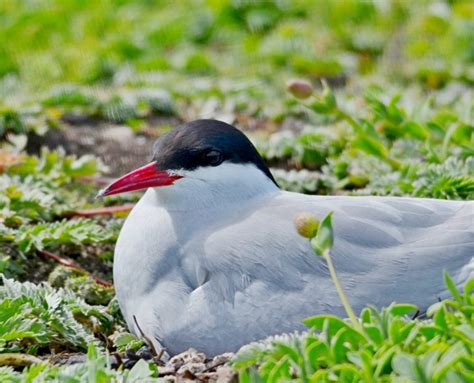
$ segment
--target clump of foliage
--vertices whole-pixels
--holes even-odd
[[[39,350],[46,348],[58,352],[62,350],[86,350],[89,343],[98,343],[94,335],[98,333],[108,334],[112,328],[112,319],[103,308],[90,306],[83,301],[70,291],[61,289],[54,289],[45,284],[37,285],[27,282],[23,283],[3,278],[0,288],[0,328],[0,352],[17,352],[22,351],[31,354],[37,354]]]
[[[113,300],[115,293],[113,287],[99,284],[89,275],[83,271],[63,266],[58,266],[49,274],[48,281],[51,286],[57,288],[64,288],[72,291],[79,297],[83,299],[89,304],[106,306]]]
[[[118,234],[119,227],[114,220],[102,221],[92,218],[81,218],[69,219],[73,212],[90,206],[92,201],[91,195],[96,188],[92,184],[82,181],[85,177],[93,177],[101,170],[105,169],[101,162],[92,156],[75,157],[66,155],[63,151],[53,151],[43,150],[40,157],[25,155],[19,155],[14,163],[7,165],[0,175],[0,269],[11,277],[24,274],[24,269],[37,252],[44,250],[71,254],[83,251],[89,246],[104,246],[113,244]]]
[[[105,169],[101,162],[91,156],[84,156],[80,158],[73,156],[67,155],[62,151],[49,151],[44,149],[40,157],[23,155],[18,158],[17,162],[6,167],[5,171],[0,174],[0,205],[2,221],[7,227],[15,227],[32,222],[51,221],[61,216],[64,212],[76,209],[86,204],[87,198],[83,193],[92,191],[91,187],[79,182],[82,177],[90,177]]]
[[[289,186],[292,190],[331,194],[343,191],[361,194],[410,196],[468,200],[474,198],[474,163],[473,159],[474,131],[471,120],[474,105],[467,103],[467,117],[458,109],[455,98],[447,106],[431,105],[433,101],[413,107],[411,114],[402,106],[400,96],[396,95],[389,98],[378,88],[369,89],[365,97],[365,108],[362,113],[348,113],[345,109],[351,106],[339,102],[331,89],[325,83],[321,94],[307,95],[302,103],[312,119],[330,127],[308,128],[298,135],[291,132],[276,132],[267,140],[257,143],[263,156],[276,166],[283,164],[290,168],[309,168],[319,171],[318,182],[311,188],[305,187],[306,178],[298,182],[288,173]],[[298,95],[292,82],[289,90]],[[288,185],[283,176],[282,185]]]
[[[51,223],[43,223],[31,226],[20,227],[16,234],[15,242],[19,250],[25,254],[30,253],[36,250],[42,250],[46,248],[53,250],[59,246],[70,245],[74,245],[78,246],[99,243],[113,243],[116,238],[116,234],[107,230],[92,219],[78,219],[74,220],[64,220]]]
[[[111,382],[115,383],[126,382],[156,382],[157,370],[156,365],[147,363],[143,359],[136,363],[132,369],[123,371],[112,368],[109,358],[107,354],[101,354],[99,349],[92,343],[88,346],[86,362],[68,366],[51,365],[46,362],[35,364],[25,369],[20,373],[15,371],[10,367],[0,367],[0,380],[14,383],[33,382],[31,381],[50,382],[66,381],[77,382],[85,381],[96,382]]]
[[[465,288],[465,293],[455,292],[455,298],[437,304],[428,311],[430,319],[420,320],[413,320],[405,315],[413,311],[414,307],[410,305],[392,305],[379,311],[372,307],[365,308],[360,316],[360,329],[337,317],[331,316],[319,316],[306,319],[305,323],[309,329],[307,334],[292,337],[288,342],[275,341],[248,346],[237,355],[234,366],[241,371],[240,381],[244,382],[257,381],[270,381],[274,382],[289,379],[310,379],[317,382],[340,381],[388,381],[395,380],[420,382],[469,381],[472,374],[473,327],[471,313],[474,304],[472,291],[474,284],[472,279]]]

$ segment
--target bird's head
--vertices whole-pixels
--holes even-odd
[[[221,190],[224,194],[231,190],[251,188],[261,185],[269,189],[274,189],[278,186],[269,170],[253,145],[243,133],[234,127],[221,121],[211,120],[197,120],[179,126],[161,136],[155,143],[152,162],[121,177],[100,192],[98,196],[106,196],[149,188],[188,190],[197,194],[205,189]]]

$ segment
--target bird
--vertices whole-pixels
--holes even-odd
[[[153,157],[150,163],[119,178],[98,194],[105,196],[143,189],[147,189],[128,216],[120,232],[115,249],[113,275],[118,303],[130,330],[138,336],[146,336],[172,356],[193,347],[211,356],[239,350],[243,345],[274,335],[305,330],[303,319],[319,314],[346,316],[324,259],[315,255],[309,240],[298,235],[293,220],[300,212],[307,212],[321,218],[333,211],[334,243],[330,254],[343,287],[353,308],[358,313],[369,304],[381,308],[394,302],[415,304],[423,313],[432,304],[450,296],[443,280],[443,272],[447,271],[459,288],[474,274],[474,201],[454,201],[406,197],[305,195],[282,190],[255,147],[242,131],[224,122],[204,119],[181,124],[158,138],[153,148]]]

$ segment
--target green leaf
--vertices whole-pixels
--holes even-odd
[[[389,306],[389,310],[392,315],[397,317],[407,315],[416,311],[417,309],[418,308],[414,305],[408,304],[393,304]]]
[[[465,341],[469,340],[473,343],[470,344],[470,346],[473,346],[474,340],[474,326],[467,323],[466,323],[458,326],[456,326],[456,330],[460,331],[465,337],[463,340]]]
[[[149,365],[144,359],[140,359],[133,367],[130,371],[127,377],[127,381],[130,382],[141,382],[146,379],[152,377],[152,372],[150,369]]]
[[[366,325],[368,324],[364,325],[364,331],[368,336],[375,344],[380,345],[384,342],[385,337],[384,339],[383,333],[380,328],[376,325]]]
[[[425,324],[419,328],[419,333],[421,333],[428,341],[431,340],[437,336],[442,334],[442,332],[436,327],[431,325],[427,325]]]
[[[288,357],[288,359],[292,361],[296,364],[298,365],[300,362],[302,357],[301,356],[296,348],[286,344],[282,343],[277,343],[276,348],[281,352]]]
[[[376,366],[374,371],[374,375],[378,377],[382,376],[383,375],[388,375],[391,373],[392,369],[392,361],[393,357],[399,350],[397,346],[393,346],[387,350],[384,350],[384,351],[380,357],[380,359],[376,362]]]
[[[337,382],[354,382],[359,381],[363,378],[360,373],[359,369],[358,369],[353,365],[349,363],[339,363],[332,368],[332,372],[337,375]],[[326,379],[322,381],[327,381]]]
[[[144,343],[144,341],[129,333],[121,333],[111,336],[112,340],[113,338],[114,345],[119,351],[123,352],[127,350],[132,349],[136,350],[141,347]]]
[[[395,318],[390,322],[389,329],[389,337],[394,344],[396,344],[402,341],[403,340],[401,336],[402,328],[404,327],[404,323],[401,319],[397,318]]]
[[[331,352],[334,358],[335,363],[341,363],[347,360],[346,356],[348,351],[350,351],[350,345],[356,349],[362,347],[366,342],[365,338],[359,333],[351,327],[342,327],[336,334],[332,336],[331,341]]]
[[[316,237],[311,240],[312,247],[319,256],[322,256],[323,254],[331,249],[333,245],[334,237],[332,225],[332,217],[333,213],[331,212],[321,221]]]
[[[323,81],[323,90],[322,94],[311,101],[308,106],[315,112],[321,114],[334,114],[337,110],[337,102],[333,92],[332,91],[325,81]]]
[[[323,366],[327,366],[331,359],[332,359],[330,355],[330,349],[327,343],[319,339],[313,339],[313,341],[306,345],[305,351],[307,358],[311,364],[314,370],[316,370]]]
[[[441,356],[438,362],[435,366],[435,373],[433,374],[433,378],[436,382],[443,377],[447,372],[451,368],[464,356],[462,355],[467,355],[466,351],[463,344],[461,342],[457,342],[446,350]],[[473,353],[470,353],[471,358]]]
[[[392,362],[392,367],[395,373],[404,378],[413,381],[418,381],[416,372],[415,371],[415,366],[416,364],[414,356],[403,353],[399,353],[393,357]]]
[[[366,135],[359,134],[352,142],[353,147],[373,156],[384,159],[388,158],[387,157],[387,150],[383,144],[379,141],[370,136]]]
[[[466,301],[473,295],[474,289],[474,278],[470,278],[466,283],[464,287],[464,296]]]
[[[424,140],[428,137],[429,133],[429,130],[422,125],[417,123],[413,121],[408,121],[403,124],[402,129],[410,136],[419,140]]]
[[[327,105],[324,101],[314,100],[307,106],[315,112],[321,114],[328,114],[332,112],[333,111],[331,107]]]
[[[330,335],[333,335],[342,328],[349,327],[348,323],[336,316],[327,314],[329,315],[320,315],[304,319],[303,323],[310,328],[315,330],[322,331],[327,324],[330,330]]]
[[[87,356],[88,359],[91,360],[97,359],[97,351],[95,345],[92,343],[88,345]]]
[[[433,318],[434,322],[438,327],[444,331],[446,331],[448,330],[448,326],[446,320],[446,310],[444,305],[440,307],[440,308],[435,314]]]
[[[322,81],[323,87],[323,89],[322,98],[326,106],[331,109],[335,109],[337,106],[337,102],[333,92],[326,82],[327,81]]]
[[[462,303],[463,302],[463,298],[459,291],[458,290],[455,284],[447,272],[446,270],[444,273],[444,281],[446,285],[451,293],[453,297],[457,301]]]
[[[362,321],[362,324],[366,324],[373,323],[373,321],[374,321],[372,317],[371,310],[368,308],[364,308],[361,312],[360,317]]]
[[[289,371],[290,369],[289,358],[286,354],[277,362],[270,372],[270,373],[267,380],[268,383],[275,383],[285,378],[290,378],[290,374]]]

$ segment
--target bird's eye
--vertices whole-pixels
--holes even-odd
[[[222,153],[216,150],[208,150],[204,155],[204,160],[207,165],[216,166],[222,163],[223,159]]]

